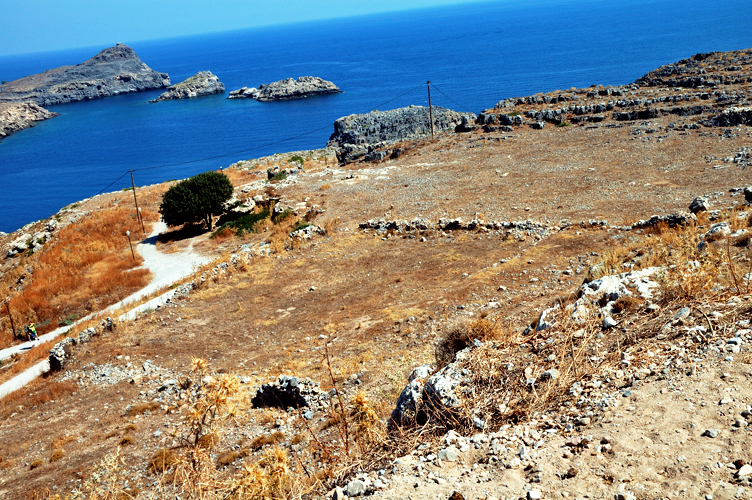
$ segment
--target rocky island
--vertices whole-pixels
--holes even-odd
[[[375,111],[365,114],[354,114],[340,118],[334,122],[334,132],[329,139],[327,147],[335,148],[340,162],[347,163],[360,159],[368,161],[382,160],[390,155],[399,156],[399,150],[386,151],[383,147],[403,140],[412,139],[428,135],[431,131],[429,107],[410,106],[387,111]],[[462,113],[445,108],[433,106],[433,131],[438,132],[450,131],[477,118],[474,113]]]
[[[29,102],[24,103],[0,103],[0,140],[15,132],[34,126],[34,122],[40,121],[57,116],[58,114],[47,110],[36,104]]]
[[[156,72],[143,63],[133,50],[124,44],[119,43],[115,46],[103,50],[89,60],[74,66],[64,66],[9,82],[0,87],[0,102],[32,102],[40,106],[46,106],[78,101],[101,98],[165,87],[170,85],[169,76],[165,73]]]
[[[218,77],[209,71],[202,71],[190,77],[183,81],[168,88],[168,90],[155,99],[149,101],[155,103],[161,101],[190,98],[221,93],[224,93],[225,89],[224,84],[219,81]]]
[[[251,88],[245,87],[231,92],[228,98],[232,99],[239,98],[250,98],[264,102],[297,99],[320,95],[326,95],[330,94],[341,93],[341,90],[333,83],[317,77],[307,76],[302,76],[296,80],[292,78],[282,80],[268,84],[263,84],[256,88]]]

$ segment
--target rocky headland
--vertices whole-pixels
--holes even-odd
[[[33,127],[35,122],[58,116],[58,114],[47,110],[36,104],[29,102],[23,103],[0,103],[0,139],[4,138],[13,133],[29,127]]]
[[[390,150],[384,147],[401,141],[423,137],[431,133],[429,108],[420,106],[411,106],[387,111],[375,111],[365,114],[354,114],[340,118],[334,122],[334,132],[330,137],[327,147],[336,148],[340,162],[347,163],[360,159],[367,161],[379,161],[389,157],[398,157],[401,153],[400,148]],[[477,119],[474,113],[462,113],[445,108],[434,106],[432,111],[434,131],[439,132],[453,131]]]
[[[226,91],[223,83],[219,81],[218,77],[209,71],[202,71],[178,84],[173,85],[157,98],[149,102],[154,103],[169,100],[191,98],[222,93]]]
[[[341,90],[333,83],[317,77],[307,76],[302,76],[296,80],[292,78],[282,80],[268,84],[263,84],[256,88],[251,88],[245,87],[231,92],[228,98],[232,99],[239,98],[250,98],[264,102],[305,98],[313,96],[341,93]]]
[[[169,75],[153,70],[143,63],[133,50],[124,44],[119,43],[115,46],[103,50],[89,60],[74,66],[64,66],[9,82],[0,87],[0,102],[32,102],[40,106],[46,106],[78,101],[94,99],[166,87],[170,85]]]

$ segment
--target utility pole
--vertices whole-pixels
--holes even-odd
[[[135,261],[135,254],[133,249],[131,240],[130,235],[130,231],[126,231],[126,235],[128,239],[133,260]]]
[[[12,330],[13,338],[15,339],[16,332],[13,320],[10,309],[9,308],[9,302],[7,298],[4,302],[8,316],[10,321],[10,325]]]
[[[434,138],[434,126],[432,114],[431,94],[430,91],[430,81],[427,81],[428,92],[429,112],[429,116],[432,141]]]
[[[142,218],[141,217],[141,212],[138,206],[137,201],[135,184],[133,175],[133,171],[131,168],[130,173],[130,177],[131,175],[133,193],[134,197],[134,201],[136,209],[137,215],[137,219],[140,223],[142,228],[142,232],[145,236],[145,230]]]

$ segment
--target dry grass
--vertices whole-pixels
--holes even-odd
[[[74,436],[64,435],[59,437],[52,441],[50,445],[50,449],[55,450],[59,449],[76,439]]]
[[[80,317],[114,303],[146,285],[149,279],[149,270],[134,269],[142,264],[142,257],[132,258],[125,232],[129,229],[133,235],[140,234],[141,230],[133,214],[121,209],[109,209],[92,213],[79,222],[65,227],[44,247],[39,256],[30,257],[27,264],[34,268],[33,277],[21,292],[11,298],[10,304],[17,328],[29,322],[42,323],[48,321],[47,325],[38,327],[39,334],[51,330],[68,318]],[[5,318],[0,325],[0,330],[9,329]]]
[[[127,412],[127,416],[133,416],[143,414],[148,411],[148,412],[152,412],[160,408],[160,403],[152,401],[150,402],[140,403],[132,406]]]
[[[69,380],[60,382],[52,382],[46,378],[40,378],[35,380],[23,388],[8,395],[0,401],[0,416],[7,419],[11,413],[18,411],[18,405],[22,405],[25,407],[32,407],[52,401],[61,399],[77,391],[78,385],[74,382]]]
[[[229,450],[225,452],[219,454],[216,459],[217,467],[223,467],[229,465],[242,458],[249,456],[251,452],[249,449],[243,449],[239,450]]]
[[[255,450],[261,449],[264,446],[276,444],[284,440],[284,435],[281,431],[277,431],[271,434],[266,434],[260,435],[252,439],[249,444],[249,447]]]

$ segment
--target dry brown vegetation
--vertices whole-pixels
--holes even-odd
[[[135,235],[141,232],[140,226],[130,211],[118,208],[111,208],[92,213],[77,223],[66,226],[46,245],[38,258],[31,257],[29,262],[34,268],[33,277],[21,292],[11,297],[10,304],[16,328],[32,322],[38,323],[37,331],[41,333],[57,328],[59,323],[75,319],[114,303],[146,285],[150,276],[148,270],[136,269],[143,261],[140,257],[132,258],[125,234],[127,230]],[[8,318],[3,318],[0,328],[4,331],[9,331]],[[6,335],[3,346],[8,345],[10,339]],[[149,213],[144,213],[144,218],[150,218]]]
[[[12,413],[17,412],[21,409],[26,408],[32,408],[45,403],[58,400],[77,391],[79,386],[73,381],[56,381],[46,378],[42,378],[34,381],[22,389],[12,393],[0,400],[0,416],[7,418]]]

